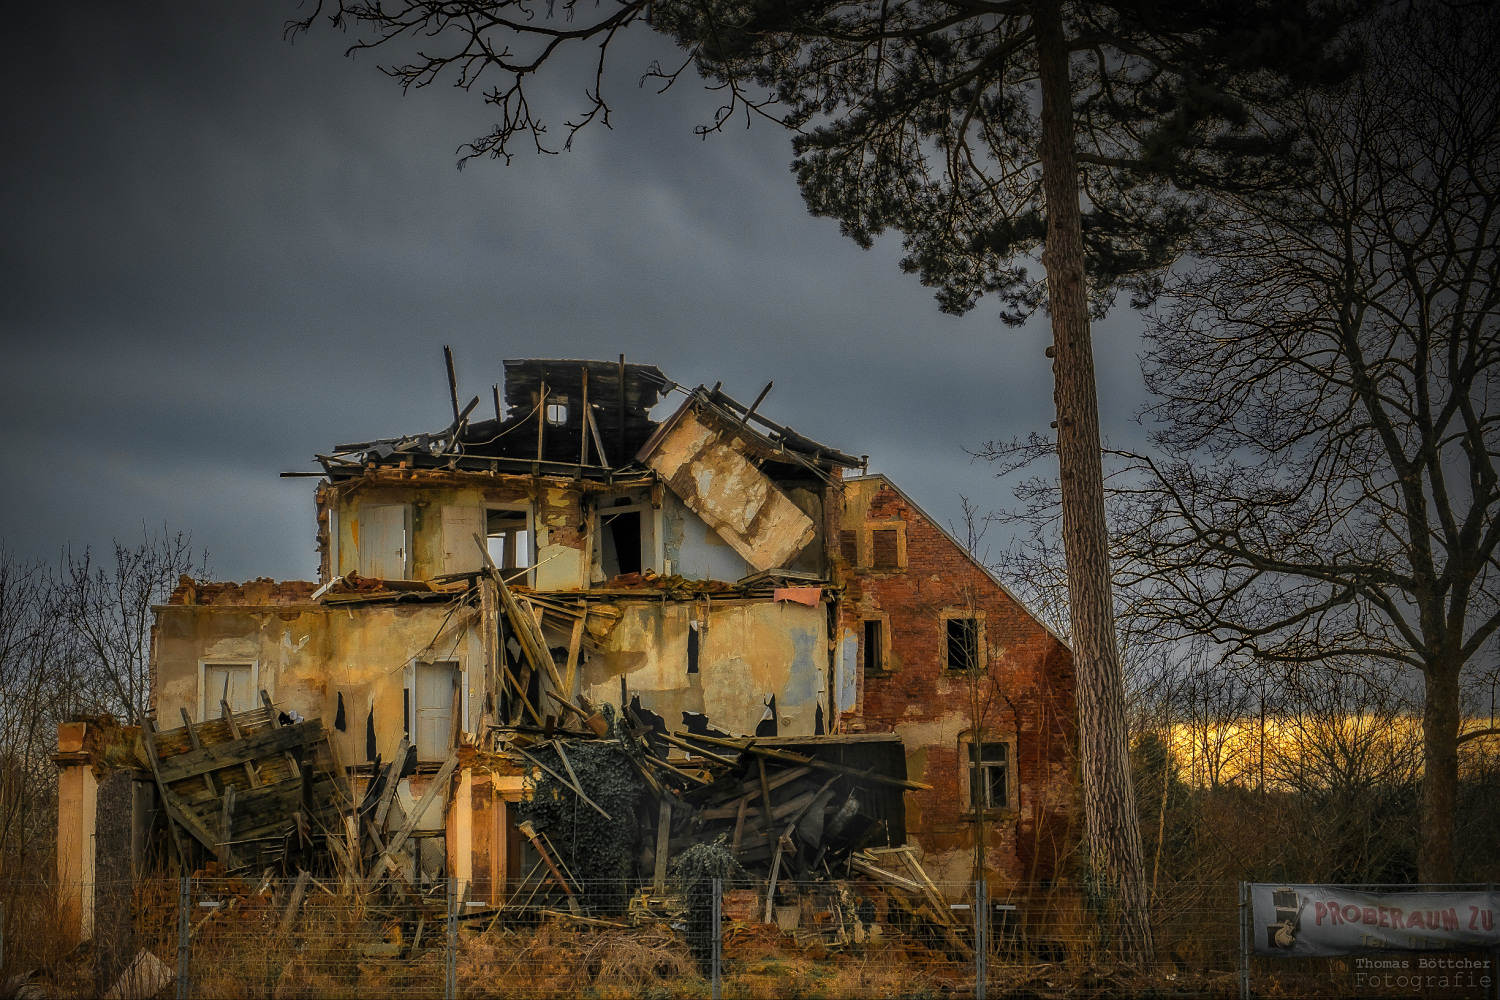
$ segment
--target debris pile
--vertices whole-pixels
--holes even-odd
[[[139,757],[153,777],[168,823],[176,857],[186,871],[194,868],[189,839],[198,843],[223,871],[245,866],[259,871],[271,866],[292,872],[324,854],[327,830],[339,830],[343,803],[336,761],[320,720],[301,720],[279,711],[263,690],[260,709],[234,712],[225,697],[220,701],[221,719],[194,723],[184,708],[182,728],[158,732],[152,722],[142,718]]]

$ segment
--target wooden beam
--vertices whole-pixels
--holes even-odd
[[[221,699],[220,704],[223,717],[227,723],[232,737],[236,742],[243,738],[233,712],[226,699]],[[243,767],[252,788],[260,784],[259,776],[251,760],[245,760]]]
[[[180,711],[193,751],[201,751],[202,747],[201,742],[187,709],[183,706]],[[210,771],[203,771],[201,773],[210,796],[218,797],[220,793]]]
[[[211,852],[217,852],[217,840],[203,825],[162,778],[153,740],[154,728],[147,719],[142,719],[143,742],[151,769],[155,778],[164,809],[170,818],[180,825]],[[188,858],[184,847],[178,839],[177,844],[180,858],[186,868]]]
[[[271,725],[273,729],[282,727],[278,712],[266,691],[262,688],[259,693],[263,704],[266,709]],[[289,751],[284,754],[292,774],[300,776],[301,770],[294,754]]]
[[[579,657],[585,627],[586,615],[577,618],[574,622],[570,636],[564,680],[565,686],[561,693],[566,698],[571,698],[576,680]]]
[[[449,780],[458,764],[458,751],[454,749],[428,787],[401,829],[391,840],[376,859],[369,874],[365,879],[365,890],[372,889],[384,875],[384,870],[388,865],[394,870],[396,864],[394,856],[405,843],[428,808],[441,792],[445,792]]]
[[[752,743],[747,744],[703,735],[677,733],[693,740],[702,740],[718,746],[739,750],[784,763],[799,764],[908,790],[921,791],[932,790],[931,785],[905,779],[894,778],[871,770],[865,770],[832,763],[788,751],[756,745]]]
[[[670,799],[664,796],[660,802],[659,809],[654,872],[654,890],[659,896],[665,892],[665,879],[669,849],[671,812]]]
[[[316,744],[326,738],[320,720],[309,721],[250,735],[239,740],[208,747],[167,758],[161,765],[161,770],[167,783],[174,783],[192,777],[286,751],[292,747]]]
[[[305,897],[311,876],[309,872],[302,870],[299,875],[286,910],[283,915],[279,925],[279,934],[284,937],[288,935],[292,929],[299,909]]]

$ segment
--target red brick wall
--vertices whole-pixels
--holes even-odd
[[[1004,880],[1046,879],[1063,875],[1064,856],[1073,842],[1075,799],[1073,668],[1070,651],[970,559],[966,552],[881,476],[847,481],[842,529],[861,531],[860,566],[850,567],[840,558],[840,576],[847,586],[840,611],[841,628],[859,636],[863,654],[863,618],[875,613],[888,615],[888,673],[865,675],[861,656],[858,707],[841,721],[846,729],[903,732],[912,777],[934,787],[908,796],[908,832],[929,855],[951,855],[950,878],[972,854],[979,822],[964,802],[968,770],[960,754],[960,733],[978,728],[993,738],[1011,741],[1012,808],[986,811],[986,866]],[[946,669],[944,611],[983,618],[984,670],[971,675]],[[872,524],[901,525],[905,533],[905,567],[893,570],[874,570],[868,529]]]

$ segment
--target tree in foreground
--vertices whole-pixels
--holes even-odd
[[[1152,595],[1151,613],[1189,633],[1206,634],[1294,674],[1306,664],[1371,664],[1370,677],[1396,669],[1418,672],[1425,687],[1419,876],[1425,883],[1454,880],[1453,834],[1460,745],[1486,733],[1462,731],[1464,685],[1495,652],[1500,619],[1500,495],[1496,464],[1500,438],[1500,80],[1493,71],[1500,21],[1494,9],[1470,7],[1460,14],[1419,8],[1386,17],[1370,34],[1370,66],[1348,90],[1299,102],[1312,166],[1307,182],[1270,194],[1231,198],[1195,252],[1200,264],[1173,283],[1151,327],[1146,379],[1161,401],[1154,409],[1156,456],[1134,456],[1147,484],[1118,509],[1135,585]]]
[[[741,110],[796,129],[797,175],[811,211],[835,218],[862,246],[890,227],[904,233],[907,268],[937,290],[942,309],[963,313],[986,293],[1002,297],[1006,321],[1018,323],[1045,302],[1052,322],[1063,524],[1076,677],[1089,874],[1117,915],[1115,939],[1127,956],[1150,957],[1143,862],[1130,775],[1122,671],[1116,647],[1090,326],[1120,288],[1147,281],[1171,259],[1197,214],[1184,188],[1257,185],[1287,146],[1283,138],[1255,128],[1256,112],[1337,68],[1325,55],[1344,10],[1299,0],[1066,3],[1054,0],[623,0],[592,6],[563,0],[333,0],[334,23],[355,23],[369,32],[354,48],[417,44],[419,51],[385,70],[408,88],[448,77],[465,89],[493,79],[485,97],[501,114],[494,131],[470,144],[469,154],[509,157],[518,141],[548,150],[547,125],[527,90],[541,71],[578,66],[558,53],[591,46],[586,106],[563,126],[567,144],[581,127],[609,118],[604,93],[611,42],[640,21],[673,37],[686,53],[678,67],[653,70],[667,84],[694,68],[726,95],[713,130]],[[1030,278],[1023,261],[1040,249],[1046,281]],[[306,28],[324,11],[321,4],[296,26]]]

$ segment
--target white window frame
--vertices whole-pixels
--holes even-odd
[[[207,704],[206,671],[209,666],[234,666],[249,665],[252,696],[257,698],[261,688],[258,669],[259,660],[242,657],[214,657],[199,659],[197,668],[198,690],[196,721],[200,723],[210,721],[206,713]]]
[[[407,661],[403,673],[403,680],[408,717],[403,720],[412,746],[416,745],[416,717],[417,709],[416,669],[419,663],[427,664],[454,663],[458,669],[460,690],[459,727],[461,732],[471,732],[469,724],[470,693],[468,664],[462,656],[452,656],[423,661],[414,657]],[[430,760],[425,761],[419,759],[418,763],[434,763]]]

